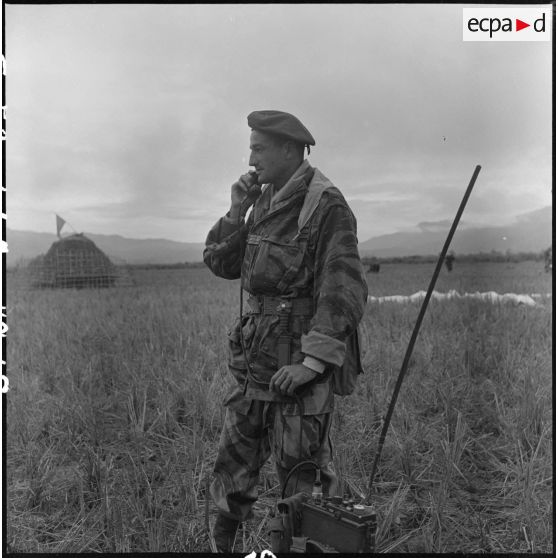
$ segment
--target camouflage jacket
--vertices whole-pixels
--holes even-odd
[[[304,161],[284,187],[275,194],[272,185],[266,185],[246,221],[235,223],[227,215],[219,220],[209,232],[204,253],[204,261],[215,275],[228,279],[240,278],[243,289],[252,297],[312,298],[313,309],[308,316],[291,316],[289,327],[292,335],[291,348],[291,363],[301,363],[307,354],[327,364],[325,372],[304,391],[303,402],[306,415],[331,411],[333,398],[329,377],[332,369],[343,364],[347,351],[347,338],[356,331],[367,300],[367,285],[357,247],[356,221],[341,192],[319,171]],[[244,396],[236,390],[231,400],[238,408],[247,407],[250,399],[278,400],[267,389],[267,384],[277,369],[277,344],[280,331],[278,315],[244,314],[242,328],[247,356],[252,373]],[[244,386],[246,375],[246,363],[240,340],[240,324],[239,319],[229,333],[229,367],[240,385]],[[321,196],[316,210],[307,225],[298,231],[298,218],[311,181],[324,181],[328,187]],[[350,344],[349,350],[354,350],[354,344]]]

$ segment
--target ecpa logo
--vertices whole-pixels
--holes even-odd
[[[551,36],[552,16],[551,7],[543,6],[524,8],[511,7],[483,8],[463,8],[463,41],[549,41]]]

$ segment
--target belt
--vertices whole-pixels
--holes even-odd
[[[311,297],[301,298],[288,298],[259,296],[249,296],[248,303],[253,314],[274,315],[279,315],[286,313],[292,316],[312,316],[314,312],[313,300]]]

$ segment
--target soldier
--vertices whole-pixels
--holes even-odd
[[[455,260],[455,255],[453,251],[446,255],[445,260],[445,264],[448,271],[449,272],[451,272],[453,268],[453,264]]]
[[[218,509],[213,536],[220,552],[231,552],[239,523],[251,517],[260,470],[272,453],[279,479],[283,487],[292,468],[303,460],[312,460],[320,468],[324,494],[335,493],[337,480],[332,467],[332,448],[329,434],[335,393],[343,393],[343,373],[349,367],[355,374],[361,370],[357,330],[367,299],[367,285],[357,247],[356,221],[340,191],[304,158],[304,149],[316,143],[307,128],[292,114],[272,110],[252,112],[247,119],[251,129],[249,165],[256,170],[242,176],[231,187],[231,210],[214,225],[207,236],[204,260],[213,273],[225,279],[241,279],[241,314],[229,334],[229,367],[236,384],[225,402],[226,414],[215,465],[211,493]],[[310,491],[315,478],[315,471],[301,470],[298,474],[297,489]],[[248,296],[249,313],[242,314],[242,296]]]
[[[552,268],[553,252],[552,246],[551,246],[544,251],[545,268],[545,272],[549,272]]]

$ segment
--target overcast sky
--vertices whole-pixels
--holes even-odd
[[[421,5],[108,5],[5,5],[7,137],[7,224],[10,229],[55,232],[55,212],[67,220],[77,232],[115,234],[135,238],[165,238],[189,242],[203,242],[210,226],[228,210],[231,184],[248,169],[249,131],[245,117],[255,109],[288,110],[300,118],[317,140],[309,159],[342,190],[357,217],[360,241],[381,234],[411,229],[421,222],[452,220],[476,164],[483,167],[462,220],[467,224],[504,224],[519,215],[551,204],[552,132],[552,42],[462,42],[462,5],[427,4]]]

